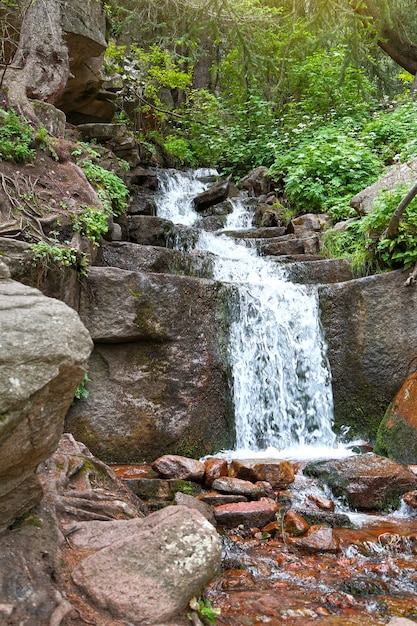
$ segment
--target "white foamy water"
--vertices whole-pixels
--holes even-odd
[[[336,444],[336,438],[332,430],[333,408],[330,373],[326,356],[326,347],[321,330],[318,309],[318,294],[316,286],[293,284],[286,279],[284,267],[258,256],[253,246],[220,233],[202,232],[197,247],[215,255],[214,272],[216,279],[233,285],[237,293],[230,327],[228,355],[232,373],[236,431],[236,449],[233,453],[234,458],[255,453],[273,458],[281,456],[301,458],[329,458],[329,447],[333,457],[349,454],[345,448]],[[161,171],[158,215],[190,227],[199,217],[192,207],[192,199],[207,187],[193,172]],[[232,202],[233,212],[228,218],[226,229],[240,229],[250,227],[251,212],[236,198]]]

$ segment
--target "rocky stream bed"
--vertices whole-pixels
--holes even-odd
[[[205,595],[221,613],[215,623],[233,626],[251,626],[257,624],[305,626],[323,624],[342,626],[413,623],[417,618],[417,512],[415,508],[416,491],[407,492],[404,498],[398,498],[401,491],[416,484],[415,467],[403,467],[371,452],[338,460],[311,463],[277,460],[235,460],[228,464],[224,459],[206,459],[206,472],[203,479],[185,471],[193,461],[171,456],[161,457],[151,466],[117,466],[113,468],[133,490],[142,495],[151,509],[161,507],[179,486],[183,490],[174,494],[174,501],[201,510],[217,527],[223,544],[221,573],[209,585]],[[381,511],[388,498],[396,498],[400,508],[387,512]],[[341,497],[335,497],[328,487],[331,465],[333,486]],[[305,474],[318,474],[318,468],[326,470],[319,481]],[[348,501],[357,503],[359,510],[353,511]]]

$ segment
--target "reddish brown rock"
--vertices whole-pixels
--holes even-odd
[[[191,458],[174,455],[163,455],[154,461],[151,468],[164,478],[171,478],[183,480],[191,480],[201,482],[203,479],[205,472],[205,467],[204,463]]]
[[[307,533],[301,537],[293,538],[289,538],[291,544],[302,550],[310,553],[323,552],[338,552],[340,548],[339,542],[333,533],[333,529],[320,526],[311,526]]]
[[[225,459],[217,458],[210,458],[205,460],[204,464],[205,466],[205,477],[204,481],[206,486],[211,487],[212,483],[218,478],[228,475],[228,464]]]
[[[411,507],[415,509],[417,509],[417,491],[412,491],[405,494],[404,493],[403,499],[406,504]]]
[[[230,569],[226,571],[222,578],[222,589],[229,591],[238,591],[250,589],[253,589],[257,586],[252,574],[249,571],[240,569]]]
[[[403,494],[417,488],[417,477],[405,467],[387,458],[371,453],[368,453],[341,459],[312,463],[304,468],[304,474],[318,478],[327,484],[336,496],[344,496],[353,508],[361,510],[385,510],[397,507]]]
[[[218,505],[229,504],[239,502],[246,502],[247,498],[242,495],[228,494],[224,494],[212,491],[210,492],[201,494],[196,497],[209,505],[220,506]]]
[[[335,508],[335,505],[333,501],[323,496],[315,495],[307,495],[306,502],[313,505],[319,509],[333,512]]]
[[[278,508],[275,502],[270,500],[268,501],[265,500],[261,501],[255,501],[221,505],[216,507],[214,512],[217,523],[221,526],[229,528],[237,527],[241,525],[247,528],[251,528],[256,527],[261,528],[270,522],[274,520]]]
[[[213,489],[222,493],[241,495],[253,499],[257,499],[263,496],[271,496],[271,486],[263,481],[261,481],[255,484],[249,481],[239,479],[230,477],[222,477],[215,480],[212,485]]]
[[[409,375],[394,399],[390,408],[379,426],[375,451],[380,454],[387,456],[401,463],[417,463],[417,371]]]
[[[285,514],[283,524],[284,528],[290,535],[297,536],[305,534],[309,530],[310,526],[304,518],[300,515],[290,510]]]
[[[267,481],[275,489],[284,489],[294,481],[295,474],[293,465],[290,461],[282,460],[263,462],[253,461],[233,460],[229,469],[229,476],[254,482],[259,481]]]

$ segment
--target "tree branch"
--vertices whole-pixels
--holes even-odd
[[[411,202],[417,194],[417,181],[401,201],[395,210],[391,218],[387,228],[383,234],[383,238],[392,239],[396,238],[398,235],[398,231],[401,218],[403,213],[405,209]]]

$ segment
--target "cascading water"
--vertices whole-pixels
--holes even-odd
[[[231,326],[228,352],[232,371],[236,432],[236,449],[256,451],[271,448],[282,450],[300,446],[331,447],[335,446],[335,436],[332,430],[333,408],[330,375],[325,354],[325,346],[319,322],[317,287],[293,284],[285,278],[285,268],[280,264],[258,256],[254,248],[218,232],[214,234],[202,231],[196,247],[215,255],[214,276],[217,280],[232,283],[238,291],[236,310]],[[184,172],[169,170],[160,173],[160,191],[158,195],[158,216],[190,226],[199,218],[192,206],[192,198],[208,187],[201,180],[209,171]],[[252,215],[239,200],[232,200],[233,211],[228,218],[227,228],[249,228]]]

